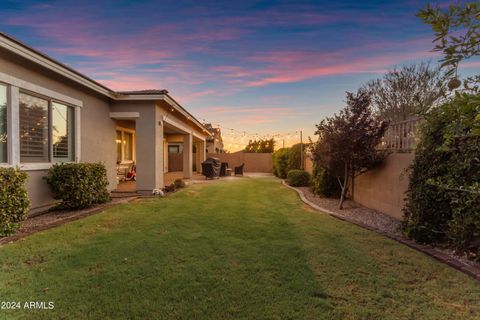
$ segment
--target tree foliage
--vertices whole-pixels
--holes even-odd
[[[447,92],[447,75],[438,67],[431,67],[429,63],[421,63],[395,68],[388,72],[381,78],[368,82],[365,88],[372,93],[372,105],[376,113],[383,119],[391,121],[402,121],[416,115],[423,115],[444,98]]]
[[[296,144],[289,148],[281,148],[274,152],[272,157],[273,167],[273,173],[278,177],[283,179],[287,178],[287,173],[292,170],[296,170],[302,169],[301,160],[301,155],[302,149],[305,157],[305,153],[307,146],[306,144],[303,144],[303,149],[300,143]]]
[[[405,216],[403,224],[405,233],[410,237],[420,242],[430,243],[447,242],[459,250],[466,252],[474,258],[480,259],[480,101],[480,97],[457,93],[452,101],[444,104],[428,114],[425,123],[422,127],[420,141],[417,147],[415,159],[411,167],[409,187],[407,193],[407,204],[404,210]]]
[[[275,141],[272,137],[271,139],[261,139],[249,140],[249,142],[244,151],[250,153],[274,153]]]
[[[371,98],[369,93],[365,89],[361,89],[355,94],[351,93],[347,93],[347,106],[337,114],[332,117],[326,118],[316,125],[317,129],[316,134],[319,138],[312,148],[312,154],[315,165],[319,165],[336,177],[342,189],[339,206],[339,208],[342,208],[349,185],[353,186],[351,192],[353,197],[354,177],[372,168],[385,159],[386,153],[375,150],[387,128],[387,123],[374,115],[371,106]]]
[[[449,84],[450,89],[454,89],[460,86],[460,81],[456,79],[458,66],[464,60],[480,55],[480,11],[478,2],[462,3],[451,4],[448,8],[433,7],[429,3],[424,9],[420,9],[416,16],[423,20],[426,24],[430,25],[435,37],[433,41],[435,44],[433,51],[441,52],[443,56],[441,60],[441,66],[446,68],[449,76],[456,77]],[[465,79],[464,84],[465,89],[470,92],[478,92],[480,80],[480,76],[478,75]]]
[[[302,164],[302,159],[305,159],[305,153],[307,149],[307,144],[303,143],[297,143],[290,147],[288,153],[288,157],[287,172],[291,170],[299,169],[303,169]],[[303,153],[303,158],[302,155],[302,151]]]
[[[280,178],[284,179],[287,177],[288,167],[289,152],[289,148],[280,148],[273,153],[272,157],[273,167],[273,171],[274,175]]]

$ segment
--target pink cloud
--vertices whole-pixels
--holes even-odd
[[[259,113],[272,113],[285,115],[285,114],[295,112],[291,108],[285,107],[250,107],[228,106],[213,106],[209,107],[200,109],[203,113],[220,114],[229,113],[227,114],[242,113],[246,114]]]
[[[156,89],[162,87],[155,84],[154,80],[145,79],[145,77],[139,76],[125,76],[119,75],[113,80],[101,79],[97,79],[97,81],[106,86],[114,90],[120,91],[125,90],[133,90],[152,89]]]

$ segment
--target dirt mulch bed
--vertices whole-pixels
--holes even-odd
[[[382,213],[362,206],[352,201],[346,201],[342,210],[338,209],[338,199],[323,198],[315,195],[310,191],[308,187],[301,187],[295,188],[288,186],[284,181],[284,185],[297,191],[300,195],[303,201],[316,209],[326,213],[334,217],[357,225],[384,235],[399,242],[428,255],[480,281],[480,263],[472,261],[450,249],[442,248],[419,244],[414,242],[403,235],[400,230],[400,221]]]
[[[105,211],[105,210],[120,204],[127,203],[139,199],[139,196],[130,196],[128,197],[124,197],[114,198],[109,202],[105,204],[97,205],[91,208],[80,210],[51,211],[43,214],[27,218],[22,224],[19,230],[13,236],[0,238],[0,245],[13,242],[39,231],[46,230],[63,224],[72,221],[78,220],[91,215]]]

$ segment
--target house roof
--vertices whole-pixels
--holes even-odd
[[[146,89],[144,90],[124,91],[116,91],[117,94],[124,95],[155,95],[168,94],[168,90],[164,89]]]
[[[199,121],[182,106],[170,96],[167,90],[163,89],[154,89],[127,91],[115,91],[107,87],[61,62],[35,49],[13,37],[0,31],[0,47],[5,49],[57,73],[99,93],[113,100],[134,100],[138,99],[145,100],[164,100],[203,130],[208,132],[201,122]]]
[[[92,79],[72,68],[67,65],[62,63],[46,54],[39,51],[19,40],[3,32],[0,32],[0,46],[1,46],[8,50],[18,54],[34,62],[39,63],[39,59],[32,59],[37,55],[44,59],[40,60],[46,60],[56,65],[61,68],[63,68],[74,74],[95,85],[113,94],[114,91],[98,82]],[[27,49],[22,51],[14,50],[19,48]],[[13,42],[13,45],[7,42]],[[16,44],[18,46],[13,46]]]

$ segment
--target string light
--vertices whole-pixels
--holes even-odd
[[[276,143],[277,147],[283,147],[282,140],[286,146],[296,142],[291,140],[299,140],[299,131],[284,132],[260,134],[258,132],[254,133],[236,129],[224,126],[218,123],[212,122],[205,119],[200,119],[205,123],[210,123],[214,127],[221,128],[225,142],[229,141],[228,142],[227,147],[234,147],[237,149],[243,149],[247,146],[247,142],[251,140],[268,140],[273,139]],[[236,144],[232,144],[235,140]]]

